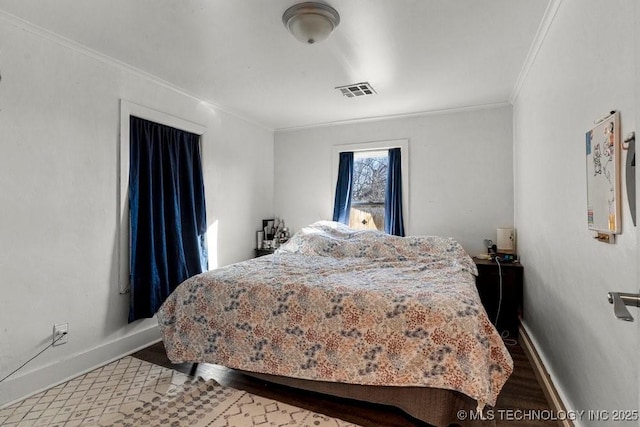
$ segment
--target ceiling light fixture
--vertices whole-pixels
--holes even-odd
[[[331,7],[325,4],[313,2],[305,2],[293,6],[287,9],[284,13],[282,19],[285,26],[293,35],[299,41],[306,44],[312,44],[325,40],[340,23],[340,18],[338,12]]]

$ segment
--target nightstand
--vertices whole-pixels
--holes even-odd
[[[519,318],[522,314],[523,276],[523,266],[519,263],[500,263],[500,268],[495,261],[473,258],[479,273],[476,279],[476,285],[482,302],[491,322],[495,325],[498,307],[500,305],[500,311],[496,328],[503,338],[512,338],[517,339],[518,335]],[[502,274],[502,300],[500,304],[500,270]]]
[[[255,258],[267,255],[273,254],[275,250],[276,249],[254,249],[255,254]]]

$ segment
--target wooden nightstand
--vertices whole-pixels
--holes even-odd
[[[267,255],[273,254],[275,250],[276,249],[254,249],[255,254],[255,258]]]
[[[496,328],[503,338],[512,338],[517,339],[518,333],[519,318],[522,314],[523,276],[523,266],[519,263],[500,263],[502,278],[502,299],[500,304],[500,269],[495,261],[485,260],[474,258],[479,273],[476,279],[476,285],[482,302],[491,322],[495,325],[499,303],[500,311]]]

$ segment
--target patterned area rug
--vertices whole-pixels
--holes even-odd
[[[126,357],[122,359],[0,410],[0,426],[144,426],[205,426],[209,427],[294,426],[315,427],[356,426],[350,423],[220,385],[212,380],[195,379],[184,374],[131,357]]]

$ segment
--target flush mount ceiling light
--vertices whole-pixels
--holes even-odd
[[[340,18],[338,12],[331,7],[325,4],[313,2],[305,2],[293,6],[287,9],[284,13],[282,19],[285,26],[293,35],[299,41],[306,44],[312,44],[325,40],[330,34],[340,23]]]

